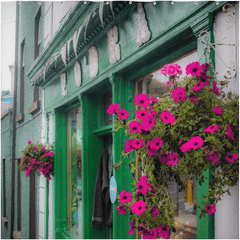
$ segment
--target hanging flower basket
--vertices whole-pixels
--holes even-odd
[[[53,157],[54,153],[50,150],[52,149],[50,145],[44,145],[38,142],[35,146],[31,141],[28,141],[28,145],[24,148],[21,163],[19,167],[19,170],[23,172],[23,171],[27,173],[25,175],[26,177],[30,176],[32,171],[34,171],[40,176],[41,174],[45,176],[48,180],[52,180],[51,175],[53,175],[54,171],[54,159]]]
[[[129,113],[117,104],[110,105],[107,111],[110,114],[116,114],[115,132],[123,128],[130,139],[125,142],[123,158],[119,163],[115,164],[115,168],[119,168],[123,163],[123,159],[129,159],[129,164],[133,177],[137,167],[142,175],[139,181],[135,178],[133,184],[134,188],[131,194],[123,189],[119,197],[119,203],[117,210],[120,215],[130,212],[131,218],[129,234],[133,234],[136,227],[136,222],[143,239],[149,238],[170,238],[170,234],[175,231],[173,207],[175,207],[167,190],[169,176],[173,177],[180,190],[186,188],[186,183],[183,179],[196,177],[200,185],[204,182],[205,177],[203,173],[209,168],[213,177],[210,181],[209,191],[202,201],[203,207],[195,206],[201,209],[199,218],[206,214],[213,215],[216,211],[216,204],[226,192],[230,194],[229,188],[236,184],[239,179],[239,96],[229,92],[226,97],[223,88],[229,83],[225,81],[219,81],[219,89],[215,78],[208,76],[210,65],[193,62],[186,67],[187,77],[181,79],[182,69],[178,64],[167,64],[160,72],[169,78],[166,84],[171,87],[169,92],[161,99],[150,98],[144,94],[140,94],[134,98],[135,104],[138,108],[135,120],[125,123]],[[137,158],[142,160],[138,163],[130,157],[131,151],[135,151]],[[212,85],[208,80],[212,78]]]

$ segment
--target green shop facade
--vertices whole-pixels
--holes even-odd
[[[101,200],[95,198],[95,187],[101,153],[108,148],[109,157],[109,176],[115,176],[118,194],[123,190],[131,192],[133,176],[131,176],[127,160],[119,170],[112,169],[112,164],[117,163],[121,160],[121,153],[127,138],[123,131],[114,132],[114,116],[106,114],[106,110],[111,103],[118,104],[129,112],[128,120],[135,118],[134,96],[140,93],[145,93],[150,97],[162,97],[168,90],[164,76],[160,76],[160,69],[167,63],[177,63],[184,68],[189,63],[195,61],[212,61],[215,65],[215,56],[214,51],[202,58],[205,46],[198,37],[203,30],[209,34],[211,42],[214,42],[214,16],[228,2],[213,2],[209,1],[197,2],[143,2],[74,2],[62,20],[58,28],[48,41],[45,33],[47,29],[49,2],[21,2],[19,6],[19,24],[18,77],[20,78],[24,61],[26,66],[23,74],[25,78],[25,95],[32,90],[35,99],[28,102],[24,101],[25,110],[17,114],[16,124],[24,124],[29,114],[33,138],[29,134],[24,136],[25,144],[17,140],[17,154],[21,155],[21,151],[28,140],[52,144],[54,153],[54,175],[51,180],[36,176],[35,189],[36,213],[35,220],[36,238],[81,238],[85,239],[106,238],[134,239],[138,237],[137,233],[128,236],[130,215],[121,215],[116,211],[118,200],[113,205],[112,226],[103,221],[102,227],[92,226],[93,204]],[[172,184],[173,196],[179,200],[175,212],[177,230],[173,238],[215,238],[215,224],[214,216],[206,216],[200,219],[194,205],[201,204],[201,198],[208,190],[207,180],[201,186],[196,182],[190,182],[187,192],[178,193],[178,189]],[[23,174],[22,189],[28,181]],[[21,99],[17,96],[17,108],[19,108]],[[22,85],[18,82],[18,95]],[[206,172],[206,177],[211,177],[210,172]],[[34,125],[37,130],[34,135]],[[25,234],[26,238],[32,236]]]

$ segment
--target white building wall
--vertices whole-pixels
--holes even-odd
[[[237,186],[230,188],[231,196],[226,194],[222,199],[222,201],[218,202],[216,208],[217,210],[215,214],[215,239],[239,239],[239,183]],[[230,83],[228,88],[226,88],[225,92],[231,91],[235,93],[239,94],[239,48],[238,50],[239,42],[239,20],[238,16],[239,12],[239,4],[237,1],[234,5],[236,9],[236,24],[235,29],[236,31],[235,36],[236,46],[237,46],[235,54],[236,54],[236,74],[233,78],[229,79]],[[218,12],[216,16],[214,23],[214,30],[215,44],[218,40],[218,36],[222,30],[226,29],[232,23],[231,19],[233,18],[229,17],[230,22],[226,22],[226,16],[227,14],[223,12]],[[234,59],[233,56],[233,47],[229,46],[216,46],[216,49],[219,54],[227,64]],[[217,80],[224,80],[223,73],[229,69],[223,64],[221,60],[217,54],[215,54],[216,70],[219,74],[217,76]],[[221,36],[226,38],[228,44],[233,43],[234,32],[232,27],[225,32]],[[232,14],[232,10],[228,13]]]

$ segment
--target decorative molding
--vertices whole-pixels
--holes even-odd
[[[84,56],[83,59],[84,65],[87,65],[88,64],[87,60],[87,56]]]
[[[18,122],[24,120],[24,113],[20,113],[17,117],[16,115],[15,121]]]
[[[61,88],[62,92],[61,90],[62,96],[67,96],[67,92],[66,87],[67,87],[66,82],[66,73],[62,73],[61,76]]]
[[[197,37],[199,36],[200,32],[204,30],[205,31],[210,31],[211,27],[212,18],[212,14],[211,16],[208,12],[206,13],[195,20],[190,26],[192,30],[194,35]]]
[[[81,86],[81,67],[79,62],[77,61],[76,60],[74,67],[75,78],[75,82],[78,88],[79,87]]]
[[[97,48],[94,46],[93,46],[87,51],[89,52],[89,56],[90,70],[90,77],[93,78],[97,76],[98,72],[98,57]]]
[[[120,47],[118,43],[117,45],[118,39],[118,30],[117,26],[112,27],[107,33],[108,39],[109,50],[110,56],[110,62],[112,65],[119,61],[120,59]]]
[[[144,9],[143,5],[144,4],[139,2],[137,8],[137,37],[136,41],[139,47],[143,44],[149,41],[151,37],[151,32],[149,30],[148,26]]]
[[[112,86],[114,85],[115,75],[115,73],[113,73],[108,76],[110,82]]]
[[[34,102],[28,109],[28,113],[31,114],[40,109],[40,101],[38,100]]]

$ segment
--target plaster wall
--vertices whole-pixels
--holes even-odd
[[[217,210],[215,214],[215,239],[239,239],[239,182],[238,185],[230,188],[231,195],[225,195],[222,199],[222,201],[218,202],[216,208]],[[235,39],[237,48],[235,53],[236,55],[236,65],[237,67],[236,76],[230,79],[229,87],[225,89],[226,93],[230,91],[234,93],[239,94],[239,49],[238,50],[239,44],[239,3],[235,3],[234,5],[236,9],[236,21],[235,32],[236,30]],[[216,13],[214,24],[214,32],[215,42],[217,42],[219,33],[223,30],[230,26],[232,22],[230,17],[230,22],[226,22],[225,18],[227,14],[223,12]],[[227,65],[231,61],[233,61],[233,46],[216,46],[216,50],[226,63]],[[216,70],[219,74],[217,76],[217,80],[225,80],[223,73],[228,70],[221,60],[217,54],[215,54]],[[221,37],[226,37],[227,43],[233,43],[233,27],[232,27],[222,34]],[[232,9],[229,13],[232,14]],[[234,134],[239,134],[238,132]]]

